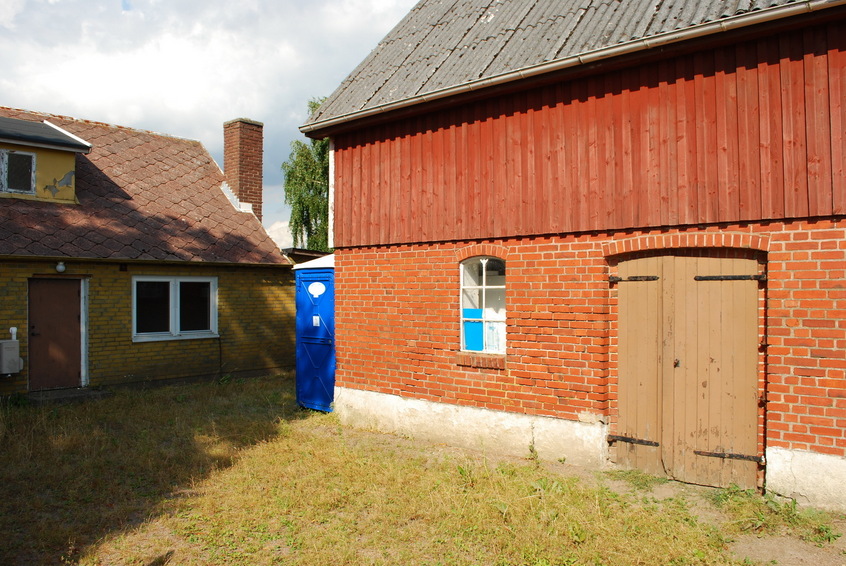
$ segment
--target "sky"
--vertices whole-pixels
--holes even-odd
[[[284,203],[282,164],[288,157],[292,140],[308,141],[297,129],[307,118],[307,100],[328,96],[415,4],[417,0],[0,0],[0,105],[137,128],[201,141],[222,168],[223,162],[223,122],[242,116],[264,123],[264,226],[281,247],[291,247],[292,241],[287,227],[290,211]]]

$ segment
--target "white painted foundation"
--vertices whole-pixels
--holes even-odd
[[[797,500],[797,502],[823,509],[841,512],[846,511],[846,458],[804,451],[779,448],[767,448],[766,453],[766,487],[768,491]]]
[[[533,445],[539,458],[546,460],[559,460],[564,458],[566,463],[599,470],[607,465],[608,447],[606,440],[607,426],[598,415],[586,414],[578,421],[526,415],[405,398],[393,395],[336,387],[335,392],[334,409],[343,424],[359,428],[371,429],[488,452],[527,457],[530,453],[529,445]]]

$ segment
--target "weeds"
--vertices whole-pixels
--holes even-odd
[[[759,533],[775,533],[781,531],[786,531],[797,535],[804,540],[820,545],[833,542],[842,535],[831,528],[831,518],[828,514],[812,509],[800,509],[794,499],[780,500],[770,493],[760,495],[756,490],[744,490],[734,485],[724,489],[715,490],[711,496],[712,502],[730,515],[729,530]]]
[[[613,479],[624,481],[630,485],[635,489],[642,491],[651,491],[655,486],[667,483],[668,479],[651,475],[635,469],[628,470],[613,470],[605,472],[605,475]]]

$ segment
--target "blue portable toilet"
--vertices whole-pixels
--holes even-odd
[[[334,399],[335,366],[334,311],[334,255],[329,255],[295,266],[296,295],[296,399],[299,406],[331,413]]]

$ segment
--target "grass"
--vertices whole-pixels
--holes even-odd
[[[331,564],[504,565],[733,564],[724,542],[731,532],[696,519],[684,499],[654,500],[641,494],[621,495],[598,483],[553,473],[534,459],[495,461],[404,439],[345,428],[332,416],[296,408],[291,378],[270,378],[134,391],[118,391],[112,398],[81,404],[47,407],[4,405],[0,411],[0,484],[5,492],[0,504],[0,564],[129,564],[147,566],[170,564]],[[718,504],[733,518],[735,500],[755,500],[757,496],[724,491]],[[649,486],[650,480],[633,474],[619,478]]]
[[[728,512],[731,519],[723,528],[729,535],[744,532],[775,534],[784,531],[794,532],[804,540],[820,545],[831,543],[842,535],[832,530],[830,516],[814,509],[800,509],[794,500],[780,500],[771,494],[760,495],[752,490],[743,490],[734,485],[728,488],[716,490],[711,493],[711,500],[718,507]]]

